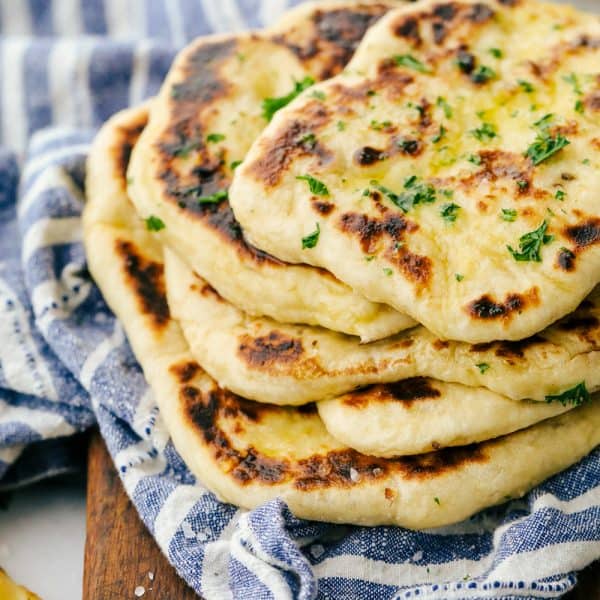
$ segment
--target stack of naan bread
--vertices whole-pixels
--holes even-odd
[[[432,527],[459,521],[484,508],[522,495],[538,483],[578,461],[600,443],[600,335],[600,95],[600,19],[568,7],[523,0],[347,1],[302,4],[268,31],[197,39],[177,57],[159,95],[147,104],[116,115],[99,133],[89,160],[84,232],[90,270],[124,327],[152,388],[177,449],[200,481],[226,501],[249,508],[281,495],[298,516],[335,522]]]

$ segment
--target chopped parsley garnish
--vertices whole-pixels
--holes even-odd
[[[267,121],[271,121],[276,112],[287,105],[306,89],[314,85],[315,81],[312,77],[306,77],[299,81],[294,81],[294,89],[287,95],[279,97],[265,98],[262,103],[263,116]]]
[[[517,186],[518,186],[520,190],[526,190],[529,186],[529,182],[526,180],[518,180],[517,182]]]
[[[550,135],[546,130],[536,137],[535,141],[529,147],[525,153],[526,157],[530,158],[534,166],[537,166],[570,144],[569,140],[561,134],[554,136]]]
[[[516,220],[517,216],[517,211],[514,209],[503,209],[505,208],[501,209],[501,218],[505,221],[509,222],[513,222]]]
[[[383,268],[383,272],[387,277],[392,276],[393,272],[394,271],[390,268]]]
[[[300,142],[305,145],[312,147],[314,147],[315,146],[317,141],[316,137],[314,133],[307,133],[300,138]]]
[[[519,86],[527,93],[533,93],[535,90],[534,86],[529,82],[525,80],[520,79],[518,82]]]
[[[307,236],[302,238],[302,249],[310,249],[314,248],[317,244],[319,240],[320,232],[320,227],[319,223],[316,223],[316,230],[312,233]]]
[[[206,140],[209,143],[217,143],[226,139],[226,136],[220,133],[212,133],[207,135]]]
[[[471,79],[474,83],[481,84],[485,83],[491,79],[496,77],[496,73],[493,69],[485,65],[481,65],[475,69],[471,75]]]
[[[319,100],[323,101],[327,98],[326,97],[325,93],[319,90],[316,90],[311,93],[311,97],[315,98]]]
[[[337,127],[338,131],[344,131],[346,128],[346,123],[343,121],[338,121],[337,123]]]
[[[389,128],[392,124],[391,121],[387,120],[382,122],[375,120],[371,120],[370,125],[371,128],[377,131],[379,131],[385,128]]]
[[[419,148],[419,143],[417,140],[404,138],[399,138],[396,142],[396,144],[400,149],[409,154],[414,154]]]
[[[441,124],[438,132],[432,139],[433,144],[440,142],[445,136],[447,132],[446,128],[442,125]]]
[[[447,102],[445,98],[440,96],[441,97],[438,97],[436,101],[436,105],[440,108],[442,108],[446,117],[446,118],[450,119],[453,115],[453,111],[451,107]]]
[[[468,162],[478,166],[481,165],[482,161],[481,157],[478,155],[471,155],[467,158]]]
[[[519,262],[541,262],[541,247],[551,242],[554,238],[554,236],[546,234],[548,223],[544,220],[539,228],[522,236],[519,240],[519,251],[514,250],[511,246],[506,246],[514,259]]]
[[[158,217],[151,215],[145,221],[146,227],[148,231],[157,232],[165,228],[164,222]]]
[[[532,125],[536,128],[542,129],[540,130],[545,131],[549,126],[554,117],[554,113],[549,113],[545,115],[540,119]]]
[[[580,114],[584,114],[585,110],[585,106],[583,102],[579,99],[578,99],[575,104],[574,110],[578,113]]]
[[[413,56],[409,54],[405,54],[403,55],[398,55],[394,56],[394,60],[397,65],[406,67],[417,71],[421,73],[431,73],[430,69],[420,61]]]
[[[556,192],[555,197],[558,200],[563,201],[565,197],[566,194],[565,194],[564,190],[560,189],[559,188]]]
[[[592,163],[591,162],[589,158],[585,158],[587,159],[582,160],[582,164],[588,166]]]
[[[491,368],[489,364],[487,363],[479,363],[475,365],[479,370],[481,374],[483,374]]]
[[[200,143],[196,142],[188,142],[173,150],[172,154],[174,157],[187,158],[190,152],[199,148]]]
[[[462,282],[464,279],[464,275],[457,273],[456,272],[455,277],[456,281],[458,282]]]
[[[570,405],[579,406],[591,400],[590,394],[586,387],[585,382],[581,382],[574,387],[558,395],[547,395],[545,399],[547,403],[558,402],[564,406]]]
[[[201,196],[196,199],[199,204],[216,204],[228,198],[228,190],[220,190],[211,195],[205,196]]]
[[[231,162],[230,167],[231,170],[235,170],[236,168],[242,164],[242,160],[238,160]]]
[[[370,90],[367,91],[367,95],[368,97],[372,97],[378,94],[377,93],[375,90],[370,89]]]
[[[578,78],[574,72],[568,75],[562,77],[564,81],[572,86],[573,90],[576,95],[583,95],[583,92],[580,86]]]
[[[438,506],[441,505],[440,499],[438,497],[434,497],[434,501]]]
[[[398,194],[381,185],[376,181],[370,181],[371,185],[393,203],[406,213],[418,204],[428,203],[432,203],[436,201],[436,192],[433,186],[419,181],[415,175],[407,178],[404,184],[404,190]]]
[[[309,186],[310,192],[316,195],[323,196],[329,196],[329,191],[326,185],[320,181],[309,175],[304,175],[302,176],[297,176],[296,179],[306,181]]]
[[[490,140],[498,136],[495,126],[487,122],[484,122],[481,127],[475,129],[470,132],[476,139],[482,142],[486,140]]]
[[[455,222],[457,220],[458,214],[462,207],[454,203],[448,203],[443,205],[440,209],[440,215],[446,222],[451,223]]]
[[[365,262],[370,262],[374,260],[375,259],[375,255],[369,255],[365,256]]]
[[[497,48],[490,48],[489,51],[490,54],[494,57],[498,59],[500,59],[503,57],[503,53],[501,49]]]

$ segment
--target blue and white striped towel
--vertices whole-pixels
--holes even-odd
[[[98,422],[127,491],[149,529],[181,575],[208,599],[253,598],[403,599],[408,598],[553,598],[564,594],[577,581],[573,573],[600,557],[600,450],[523,498],[486,511],[459,525],[420,533],[385,527],[368,529],[304,522],[293,517],[282,502],[276,500],[250,513],[220,503],[194,480],[171,444],[150,390],[117,322],[107,308],[86,269],[80,230],[85,158],[94,128],[115,111],[155,93],[177,48],[197,34],[215,30],[236,30],[272,19],[291,3],[284,0],[36,0],[0,0],[0,116],[0,140],[9,150],[0,151],[0,484],[37,475],[11,467],[26,446],[73,434]],[[18,193],[19,156],[27,146]],[[46,459],[49,473],[61,468]]]

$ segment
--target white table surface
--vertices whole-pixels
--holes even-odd
[[[83,564],[83,553],[85,537],[85,487],[83,483],[60,486],[44,483],[15,494],[7,511],[0,510],[0,564],[14,579],[27,586],[45,600],[77,600],[81,599]],[[600,14],[600,0],[576,0],[571,4]]]

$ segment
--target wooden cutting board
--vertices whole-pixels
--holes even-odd
[[[144,587],[143,600],[199,600],[199,596],[194,593],[176,573],[159,549],[139,518],[135,509],[124,491],[113,463],[99,434],[95,432],[90,442],[88,462],[87,506],[87,533],[84,568],[83,600],[114,600],[135,599],[135,590],[139,585]],[[578,588],[566,596],[564,600],[600,600],[600,561],[582,572]],[[153,573],[153,581],[149,577],[149,573]]]

